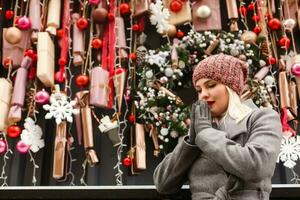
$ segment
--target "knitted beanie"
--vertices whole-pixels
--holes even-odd
[[[247,79],[248,71],[248,63],[245,62],[237,58],[230,55],[226,55],[221,53],[221,54],[214,55],[210,56],[199,62],[199,63],[195,68],[193,74],[192,80],[194,86],[199,79],[204,78],[208,78],[214,80],[223,84],[227,86],[233,90],[240,95],[243,89],[245,83]]]

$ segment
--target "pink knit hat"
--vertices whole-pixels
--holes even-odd
[[[225,85],[234,90],[237,94],[241,94],[242,90],[247,79],[248,71],[248,64],[245,62],[233,56],[227,55],[221,53],[216,55],[210,56],[201,61],[195,68],[193,74],[192,80],[194,86],[197,81],[202,78],[207,78],[212,79],[221,83]]]

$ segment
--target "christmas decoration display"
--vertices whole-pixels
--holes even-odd
[[[271,107],[280,114],[284,134],[278,161],[291,170],[296,178],[295,168],[299,158],[299,137],[297,132],[298,118],[298,105],[300,94],[300,60],[296,34],[299,29],[298,1],[280,1],[274,5],[272,1],[252,0],[243,1],[229,0],[224,1],[212,0],[191,1],[181,0],[133,0],[123,1],[113,0],[101,1],[97,0],[65,1],[16,0],[3,7],[1,14],[6,21],[1,28],[2,38],[2,47],[0,89],[0,154],[2,161],[0,180],[2,186],[7,186],[7,163],[12,155],[18,153],[29,157],[33,168],[32,184],[36,185],[38,181],[34,175],[39,168],[35,161],[35,154],[41,154],[40,149],[54,149],[51,157],[52,177],[55,181],[66,182],[73,186],[75,177],[72,166],[76,162],[83,166],[79,184],[86,185],[86,173],[90,168],[103,164],[102,154],[99,150],[99,136],[108,138],[117,158],[114,168],[116,184],[123,185],[124,169],[131,175],[137,175],[148,169],[148,156],[162,157],[173,150],[180,139],[188,133],[190,118],[189,114],[191,101],[197,99],[186,97],[193,93],[191,79],[194,66],[204,58],[219,53],[228,54],[247,62],[249,71],[249,78],[241,96],[243,100],[251,98],[258,107]],[[55,128],[49,130],[41,127],[44,122],[53,122]],[[72,149],[76,148],[79,151],[84,153],[73,159]],[[51,137],[54,141],[47,143],[43,139]],[[154,155],[147,155],[149,148]],[[222,11],[223,6],[227,12]]]

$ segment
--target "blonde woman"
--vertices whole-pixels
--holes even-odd
[[[264,108],[260,109],[254,104],[252,100],[241,102],[239,95],[241,94],[248,72],[246,63],[230,55],[218,54],[209,57],[201,61],[196,67],[193,73],[193,84],[198,94],[198,101],[192,105],[191,120],[191,127],[188,135],[176,147],[173,152],[167,155],[164,159],[157,167],[154,173],[154,182],[159,193],[170,194],[177,192],[188,179],[193,200],[225,200],[229,199],[242,200],[256,200],[258,199],[267,200],[272,189],[271,178],[274,172],[276,160],[279,153],[282,134],[282,129],[279,116],[275,111],[269,108]]]

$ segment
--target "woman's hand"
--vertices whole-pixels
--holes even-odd
[[[193,105],[192,103],[192,108],[190,114],[190,120],[191,120],[189,132],[189,143],[194,145],[195,143],[196,133],[194,127],[194,120],[196,103],[194,103]]]
[[[211,116],[211,112],[206,102],[202,101],[197,101],[197,102],[193,104],[195,104],[194,112],[194,117],[193,124],[196,135],[203,130],[207,128],[211,128],[212,127]]]

